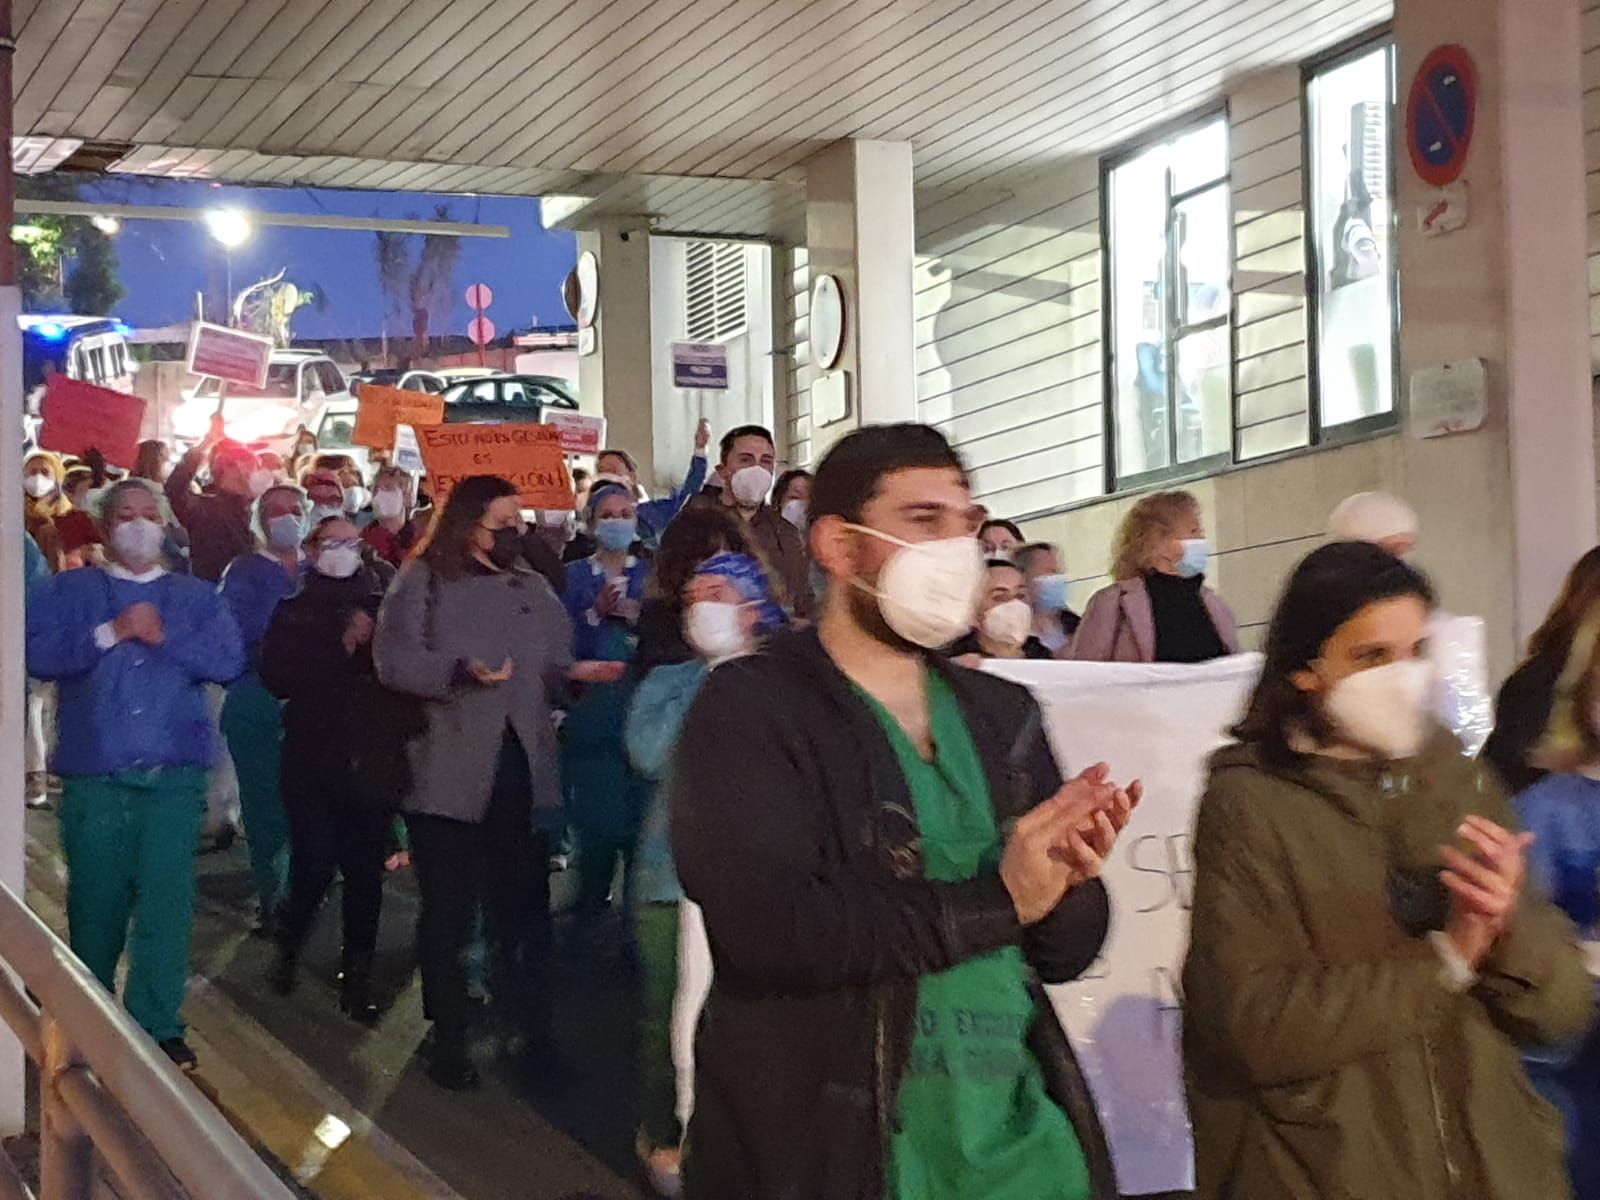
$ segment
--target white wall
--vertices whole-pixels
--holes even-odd
[[[745,332],[728,339],[729,385],[727,392],[678,389],[673,384],[670,344],[687,339],[685,312],[685,239],[666,237],[651,238],[651,322],[653,334],[652,367],[656,478],[653,490],[662,491],[681,482],[691,457],[695,425],[703,414],[713,426],[712,460],[715,464],[717,439],[727,430],[743,423],[774,427],[772,266],[774,255],[769,247],[751,242],[746,248],[746,302],[748,321]]]

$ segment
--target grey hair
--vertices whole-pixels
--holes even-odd
[[[159,507],[160,494],[150,482],[141,478],[129,478],[117,482],[108,487],[99,495],[96,506],[96,520],[102,527],[107,523],[121,496],[130,491],[137,490],[142,491],[158,501]]]
[[[286,483],[278,483],[269,487],[253,502],[251,512],[251,528],[258,539],[264,544],[267,540],[267,531],[263,525],[261,516],[263,507],[268,498],[279,493],[292,494],[296,499],[302,518],[306,515],[308,508],[308,499],[303,489],[295,485]]]

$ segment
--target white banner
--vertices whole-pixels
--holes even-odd
[[[1241,655],[1198,666],[992,661],[985,665],[994,673],[1028,686],[1040,702],[1057,758],[1068,775],[1104,760],[1118,781],[1142,779],[1147,791],[1104,874],[1111,899],[1111,930],[1099,961],[1077,982],[1051,989],[1052,1000],[1093,1088],[1113,1153],[1121,1192],[1133,1195],[1193,1189],[1193,1151],[1182,1080],[1179,993],[1192,896],[1191,836],[1209,754],[1228,739],[1224,731],[1241,713],[1260,668],[1260,655]]]

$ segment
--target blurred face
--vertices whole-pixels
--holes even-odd
[[[323,523],[313,535],[310,544],[312,553],[335,546],[347,546],[353,548],[360,548],[360,532],[352,522],[340,519],[334,519]]]
[[[142,487],[126,487],[119,492],[105,514],[105,525],[108,535],[121,525],[140,519],[149,520],[159,525],[164,523],[160,509],[155,496]]]
[[[620,455],[610,454],[603,454],[597,460],[597,469],[600,474],[629,480],[636,483],[636,475],[625,460]]]
[[[323,467],[311,473],[305,481],[305,490],[312,503],[318,506],[333,508],[342,508],[344,497],[344,487],[337,473]]]
[[[877,492],[864,507],[859,525],[909,545],[975,535],[979,521],[966,479],[956,467],[908,469],[891,473],[879,480]],[[818,562],[835,584],[828,593],[847,605],[851,620],[864,630],[890,646],[901,647],[905,643],[887,627],[875,595],[884,564],[901,548],[894,542],[859,530],[835,515],[820,520],[812,531],[812,546]]]
[[[1021,543],[1009,530],[1002,526],[995,525],[984,529],[980,536],[985,548],[986,555],[990,557],[1010,557]]]
[[[235,451],[220,455],[213,461],[212,472],[213,482],[218,490],[225,493],[250,497],[250,476],[257,466],[255,454]]]
[[[618,519],[633,520],[636,516],[636,505],[630,498],[617,490],[605,496],[595,508],[593,516],[595,521]]]
[[[748,604],[733,582],[724,576],[706,575],[693,577],[683,590],[683,600],[685,609],[700,603],[713,603],[739,606],[740,624],[747,639],[753,643],[760,617],[759,607]]]
[[[771,441],[759,435],[747,435],[734,440],[724,464],[720,468],[723,478],[729,479],[740,470],[752,466],[760,466],[770,472],[775,468],[775,449]]]
[[[519,498],[515,496],[499,497],[489,505],[473,534],[473,545],[480,551],[486,554],[494,545],[494,532],[504,529],[523,530],[523,523]]]
[[[788,484],[785,495],[776,499],[779,505],[795,500],[800,500],[809,505],[812,494],[812,478],[805,476],[798,476]]]
[[[1054,549],[1035,551],[1030,555],[1024,572],[1026,580],[1030,583],[1036,578],[1061,574],[1062,570],[1059,555]]]
[[[990,567],[987,572],[986,589],[979,605],[977,616],[979,620],[991,610],[1001,604],[1014,600],[1026,598],[1025,583],[1022,572],[1013,567]]]
[[[1323,645],[1318,659],[1307,668],[1296,673],[1292,681],[1303,692],[1322,698],[1339,682],[1360,672],[1394,663],[1428,658],[1429,612],[1421,598],[1407,596],[1378,601],[1367,605],[1337,629]]]
[[[1156,569],[1169,574],[1176,574],[1184,553],[1183,542],[1206,537],[1200,508],[1196,507],[1177,519],[1164,537],[1157,553]]]
[[[284,490],[277,490],[265,494],[261,501],[261,523],[263,527],[269,525],[271,521],[279,517],[290,515],[299,515],[301,511],[301,502],[298,494]]]
[[[87,480],[74,485],[68,493],[68,498],[74,507],[80,510],[86,510],[88,497],[91,490],[91,484]]]

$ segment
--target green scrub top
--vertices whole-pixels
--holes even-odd
[[[888,1180],[889,1194],[897,1200],[1088,1200],[1092,1192],[1086,1160],[1071,1123],[1046,1092],[1041,1070],[1025,1041],[1036,1011],[1027,987],[1027,969],[1020,947],[1008,946],[920,980],[917,1023],[908,1066],[901,1083]],[[932,880],[956,882],[998,869],[1002,848],[984,768],[955,696],[944,679],[931,671],[926,677],[934,758],[926,761],[889,712],[863,692],[896,752],[919,821],[924,876]]]

